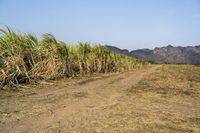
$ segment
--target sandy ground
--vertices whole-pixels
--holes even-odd
[[[54,133],[58,132],[75,133],[81,132],[82,133],[108,133],[112,132],[121,133],[146,132],[200,132],[200,94],[199,96],[200,85],[198,81],[190,81],[183,79],[176,82],[173,79],[173,73],[168,72],[169,68],[159,65],[118,74],[95,75],[78,79],[68,79],[57,81],[42,82],[37,85],[33,85],[29,86],[25,89],[21,89],[17,92],[1,91],[0,98],[0,133],[13,133],[17,132],[28,133],[36,133],[43,132]],[[188,86],[194,89],[186,92],[178,88]],[[168,80],[171,75],[172,79]],[[165,75],[161,74],[165,71]]]

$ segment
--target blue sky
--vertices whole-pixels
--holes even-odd
[[[79,41],[101,43],[116,46],[122,48],[126,48],[130,50],[140,48],[152,48],[161,46],[165,46],[170,44],[175,46],[200,45],[200,0],[0,0],[0,27],[8,26],[17,31],[34,33],[38,37],[43,33],[52,33],[60,40],[70,43],[75,43]]]

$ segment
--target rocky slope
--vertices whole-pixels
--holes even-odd
[[[122,50],[118,48],[110,46],[108,46],[108,48],[122,54],[125,54],[131,56],[137,57],[145,60],[150,61],[157,63],[175,64],[200,64],[200,45],[192,47],[193,46],[183,47],[174,47],[170,45],[166,47],[157,48],[150,50],[152,49],[142,49],[134,50],[129,52],[128,50]]]

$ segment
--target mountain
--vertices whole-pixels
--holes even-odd
[[[174,47],[170,45],[163,47],[152,49],[142,49],[134,50],[130,52],[128,50],[124,49],[122,50],[118,48],[111,46],[107,46],[109,49],[119,53],[124,54],[131,56],[132,56],[149,61],[161,64],[165,63],[166,64],[200,64],[200,45],[198,46],[178,47]]]
[[[117,47],[108,45],[106,45],[107,48],[115,52],[122,54],[131,56],[131,52],[130,54],[129,50],[125,49],[121,49]]]

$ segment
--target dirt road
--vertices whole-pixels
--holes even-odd
[[[141,83],[153,75],[158,74],[161,70],[161,65],[146,68],[118,74],[97,75],[80,79],[70,79],[54,82],[41,82],[41,84],[36,86],[29,86],[30,88],[23,89],[18,92],[6,92],[2,91],[0,97],[0,133],[13,132],[26,132],[33,133],[46,132],[50,133],[61,132],[81,132],[85,133],[98,132],[103,132],[107,133],[112,132],[130,133],[135,132],[200,132],[200,100],[199,95],[193,97],[190,95],[176,95],[161,93],[156,90],[145,90],[138,87],[138,91],[134,91]]]

